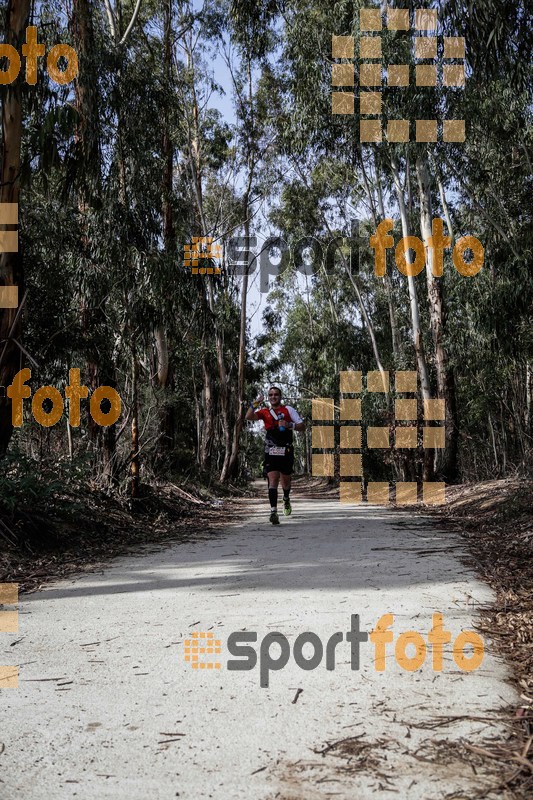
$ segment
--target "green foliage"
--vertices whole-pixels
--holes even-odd
[[[218,475],[227,447],[224,424],[233,432],[237,421],[241,281],[225,263],[221,278],[193,276],[183,268],[183,245],[204,232],[221,242],[261,223],[260,208],[292,249],[301,236],[313,236],[325,250],[332,236],[348,236],[353,218],[360,219],[360,275],[347,272],[348,245],[342,244],[329,274],[321,268],[305,280],[288,257],[270,296],[260,337],[246,337],[246,391],[278,376],[301,400],[298,405],[309,414],[310,397],[336,394],[339,369],[376,369],[366,312],[384,368],[414,368],[410,307],[405,278],[389,265],[390,283],[375,279],[369,238],[382,211],[397,218],[391,159],[396,158],[413,234],[419,233],[420,207],[414,166],[419,155],[429,160],[434,215],[444,216],[437,177],[446,195],[455,236],[473,234],[484,243],[486,261],[483,271],[473,279],[459,277],[447,252],[443,280],[446,315],[444,341],[457,384],[463,474],[505,472],[531,463],[531,373],[533,357],[533,227],[531,223],[531,105],[528,91],[530,30],[522,0],[476,4],[454,0],[440,9],[446,34],[466,36],[469,79],[463,92],[385,90],[383,99],[388,115],[426,118],[435,106],[440,115],[467,119],[466,143],[359,146],[358,117],[331,115],[331,33],[355,35],[357,52],[359,2],[211,0],[200,10],[187,1],[144,2],[138,22],[123,47],[115,46],[103,4],[90,3],[92,36],[77,86],[58,87],[42,68],[36,87],[24,86],[20,226],[25,289],[23,346],[32,359],[33,384],[65,385],[71,367],[79,367],[92,391],[99,383],[116,386],[123,400],[123,418],[111,432],[93,430],[86,414],[69,439],[63,422],[44,434],[28,424],[19,433],[1,479],[2,504],[11,511],[25,497],[52,500],[58,487],[46,464],[75,483],[74,465],[110,486],[125,486],[132,459],[131,422],[139,420],[142,481],[200,468],[203,444],[213,449],[203,465],[204,475]],[[47,48],[75,35],[62,3],[36,4],[34,21]],[[230,57],[235,123],[230,124],[209,100],[221,84],[212,62],[217,51]],[[433,392],[436,386],[436,357],[429,321],[425,273],[416,278],[422,329]],[[384,61],[414,63],[408,35],[383,32]],[[242,467],[255,471],[259,457],[256,440],[245,434]],[[169,362],[164,387],[159,385],[160,358],[154,337],[162,328]],[[166,11],[171,10],[170,61],[165,61]],[[390,308],[396,313],[398,343],[395,352],[391,335]],[[372,408],[368,420],[379,420],[380,410]]]
[[[41,507],[48,503],[62,491],[62,482],[59,478],[55,469],[48,469],[16,448],[12,448],[2,461],[3,471],[0,477],[0,507],[11,514],[20,506]]]

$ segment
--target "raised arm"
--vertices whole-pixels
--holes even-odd
[[[251,403],[247,411],[245,416],[245,420],[250,421],[256,421],[261,418],[256,414],[256,411],[263,402],[264,398],[263,395],[259,395],[257,399]]]

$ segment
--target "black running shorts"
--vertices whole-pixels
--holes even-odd
[[[269,472],[278,471],[285,475],[290,475],[293,473],[294,459],[294,451],[291,446],[287,451],[286,455],[282,456],[269,455],[267,452],[265,455],[263,465],[263,475],[266,476]]]

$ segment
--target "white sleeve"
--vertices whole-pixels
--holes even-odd
[[[301,423],[304,421],[303,420],[298,413],[293,407],[287,405],[286,407],[288,410],[290,415],[291,421],[295,423],[296,424]]]

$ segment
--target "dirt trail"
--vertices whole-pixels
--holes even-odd
[[[134,557],[121,558],[103,572],[60,582],[21,598],[18,634],[0,634],[0,663],[20,664],[20,688],[0,691],[0,799],[48,800],[68,798],[130,800],[153,798],[282,798],[288,800],[323,798],[417,798],[474,797],[490,778],[464,761],[465,746],[496,730],[486,719],[517,698],[506,682],[506,669],[485,641],[485,658],[479,670],[462,672],[453,660],[450,644],[444,648],[444,670],[433,672],[431,648],[421,669],[407,672],[395,662],[395,644],[402,631],[415,630],[427,638],[434,612],[441,612],[453,641],[462,630],[474,628],[477,607],[490,601],[491,593],[458,559],[463,544],[453,533],[438,531],[433,522],[385,508],[341,506],[336,499],[311,499],[308,493],[294,499],[294,515],[275,528],[266,521],[264,503],[251,502],[252,515],[205,539]],[[260,667],[245,671],[228,671],[228,635],[243,630],[258,633],[253,647],[258,654],[265,636],[278,631],[287,638],[291,653],[285,668],[270,673],[268,688],[260,687]],[[352,614],[359,614],[361,630],[370,632],[382,615],[392,612],[394,643],[386,645],[386,671],[374,669],[374,644],[361,642],[359,670],[352,669],[350,645],[346,640]],[[184,659],[184,643],[194,631],[213,632],[221,642],[220,669],[193,669]],[[318,634],[325,649],[322,661],[314,670],[303,670],[294,662],[293,649],[297,636],[307,631]],[[345,633],[335,650],[335,670],[326,670],[326,643],[336,631]],[[306,643],[301,657],[311,658],[314,647]],[[274,642],[269,650],[276,659],[281,648]]]

